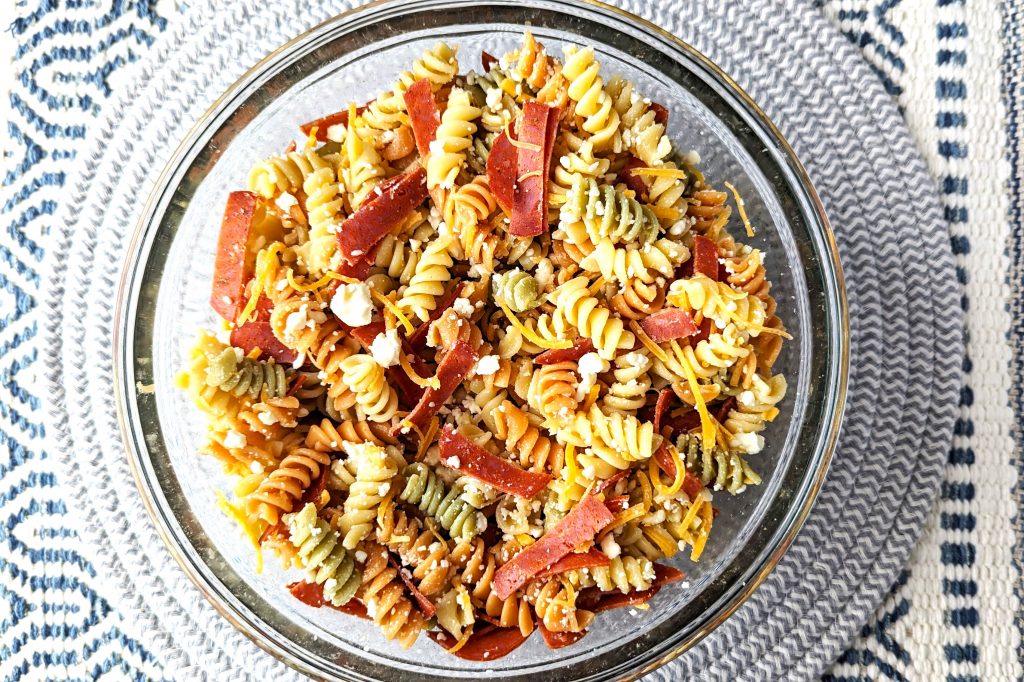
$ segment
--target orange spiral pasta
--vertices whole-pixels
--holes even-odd
[[[358,92],[339,92],[345,107],[310,123],[281,153],[256,163],[247,181],[250,191],[232,194],[222,223],[210,301],[223,322],[199,336],[176,380],[207,424],[203,452],[215,457],[235,483],[219,502],[262,558],[266,549],[303,574],[289,591],[303,602],[365,612],[395,645],[411,647],[421,631],[459,656],[477,656],[496,627],[507,642],[541,631],[547,643],[574,642],[601,623],[594,614],[617,602],[662,608],[660,588],[678,577],[661,561],[700,560],[706,546],[738,525],[714,519],[750,505],[718,505],[720,495],[739,495],[761,482],[758,458],[785,438],[787,345],[787,309],[775,300],[759,228],[765,207],[746,203],[727,178],[705,177],[698,150],[680,148],[669,131],[689,124],[621,76],[606,74],[594,46],[567,45],[555,54],[527,31],[517,49],[460,71],[457,46],[439,43],[399,70],[388,90],[367,102]]]

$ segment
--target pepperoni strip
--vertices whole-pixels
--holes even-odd
[[[548,144],[548,126],[555,109],[534,100],[528,100],[524,106],[519,128],[520,142],[524,144],[518,150],[516,167],[517,174],[513,184],[512,211],[508,233],[520,237],[529,237],[541,234],[547,230],[547,176],[544,170],[549,167],[550,151]]]
[[[394,228],[399,224],[427,197],[426,174],[421,165],[415,169],[401,176],[397,180],[383,184],[378,188],[379,195],[364,203],[359,209],[343,222],[337,233],[339,249],[345,262],[355,263],[366,255]]]
[[[587,552],[579,553],[572,552],[567,555],[536,575],[535,577],[539,579],[573,570],[597,567],[606,567],[610,565],[610,559],[603,552],[591,547]]]
[[[388,556],[389,562],[398,573],[401,579],[417,604],[420,610],[427,619],[432,618],[436,613],[436,608],[432,602],[424,595],[420,591],[414,582],[408,569],[401,565],[389,551]]]
[[[233,329],[230,335],[230,342],[232,346],[242,349],[244,353],[249,353],[255,348],[259,348],[263,354],[267,355],[284,364],[294,363],[298,356],[296,352],[283,345],[275,335],[270,323],[270,318],[273,306],[269,299],[261,296],[257,303],[255,319],[249,321]]]
[[[322,142],[327,141],[327,132],[330,127],[337,125],[347,126],[349,113],[347,108],[344,110],[332,113],[320,118],[301,124],[300,129],[304,135],[308,135],[316,128],[315,140]],[[366,104],[357,108],[357,114],[362,114],[366,108]]]
[[[543,623],[539,623],[538,628],[542,635],[547,646],[551,649],[560,649],[575,643],[584,637],[588,633],[585,629],[579,632],[552,632],[545,628]]]
[[[717,246],[713,240],[703,236],[699,235],[694,237],[693,262],[693,266],[694,274],[702,274],[716,281],[719,281],[719,272],[718,251]]]
[[[341,606],[335,606],[323,598],[323,588],[320,584],[303,581],[298,581],[287,586],[288,590],[296,599],[309,606],[316,608],[326,606],[350,615],[369,620],[369,616],[364,605],[356,599],[352,599]]]
[[[547,569],[578,546],[593,539],[596,533],[612,522],[613,516],[602,501],[592,495],[587,495],[553,528],[536,542],[528,546],[495,572],[492,585],[495,593],[499,599],[505,599],[540,572]]]
[[[430,81],[426,78],[422,78],[411,85],[403,95],[409,115],[417,148],[421,156],[426,157],[429,152],[430,143],[435,139],[436,131],[440,124],[440,113],[436,104]]]
[[[624,165],[620,175],[622,180],[630,190],[635,192],[637,200],[642,201],[646,201],[648,192],[648,188],[641,176],[632,172],[635,168],[642,168],[648,166],[635,156],[631,156]]]
[[[465,660],[478,661],[491,661],[504,657],[519,647],[528,637],[523,635],[518,627],[504,628],[489,624],[474,631],[465,644],[456,651],[449,651],[454,655]],[[458,642],[452,635],[442,630],[436,630],[427,632],[428,637],[447,650],[451,650]]]
[[[662,424],[666,413],[671,406],[675,396],[674,391],[670,388],[664,388],[659,393],[654,412],[653,421],[654,432],[660,434],[662,430]]]
[[[456,282],[447,295],[438,301],[436,308],[430,314],[427,320],[421,323],[408,338],[409,347],[415,351],[419,351],[424,347],[429,330],[431,324],[442,316],[454,303],[461,293],[462,287]]]
[[[244,287],[254,273],[255,255],[249,253],[248,244],[259,200],[258,195],[245,191],[230,192],[227,202],[219,235],[214,268],[213,282],[210,303],[212,308],[226,320],[234,322],[245,305]]]
[[[425,429],[431,417],[435,415],[451,396],[476,363],[479,355],[464,341],[460,340],[454,344],[450,352],[446,354],[437,368],[436,376],[439,382],[439,388],[427,388],[410,414],[395,427],[392,433],[397,433],[404,429],[406,421],[421,431]]]
[[[667,443],[663,442],[660,447],[656,450],[653,456],[659,466],[666,475],[673,479],[675,478],[677,472],[675,464],[668,449]],[[688,470],[685,473],[682,485],[682,489],[691,500],[693,499],[703,490],[704,486],[700,479]]]
[[[509,136],[513,134],[512,129],[508,128],[497,136],[494,141],[487,162],[487,170],[488,182],[496,201],[506,214],[511,214],[513,202],[513,186],[517,170],[517,150],[510,141]]]
[[[595,350],[594,344],[590,338],[580,337],[574,342],[572,347],[565,349],[550,349],[541,353],[534,358],[534,363],[540,365],[548,365],[568,361],[576,362],[584,355]]]
[[[498,58],[485,51],[481,51],[481,59],[482,67],[484,72],[489,72],[492,66],[499,61]]]
[[[661,564],[655,564],[655,577],[649,590],[635,591],[624,594],[618,591],[602,592],[596,587],[586,588],[579,593],[576,604],[578,608],[599,612],[626,606],[644,604],[654,597],[663,586],[683,579],[684,574],[676,568]]]
[[[549,474],[524,470],[509,461],[492,454],[456,432],[452,426],[448,425],[442,430],[439,440],[440,459],[446,465],[504,492],[523,498],[530,499],[546,487],[552,478]]]
[[[656,343],[666,342],[674,339],[685,338],[697,334],[700,329],[694,322],[690,314],[686,311],[676,308],[665,308],[644,318],[640,324],[646,334]]]

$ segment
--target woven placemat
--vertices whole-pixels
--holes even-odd
[[[751,679],[813,677],[832,661],[867,618],[905,562],[935,494],[952,427],[960,383],[961,325],[952,254],[932,184],[894,105],[860,56],[808,3],[758,0],[741,9],[721,7],[713,0],[672,2],[618,3],[683,38],[717,62],[764,107],[805,162],[831,217],[845,265],[851,313],[851,371],[848,415],[831,473],[804,530],[775,571],[740,610],[701,644],[651,678]],[[112,397],[112,303],[126,241],[156,177],[176,143],[219,94],[269,50],[352,4],[344,1],[279,3],[200,2],[154,52],[80,157],[81,178],[65,206],[47,256],[48,281],[44,363],[57,370],[45,375],[53,406],[47,418],[51,449],[64,457],[65,484],[74,488],[87,540],[98,548],[98,564],[119,604],[169,672],[183,679],[293,679],[300,676],[258,649],[208,606],[171,560],[143,509],[122,451]]]

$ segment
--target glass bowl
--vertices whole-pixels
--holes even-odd
[[[118,403],[128,455],[142,496],[173,556],[210,602],[228,619],[269,652],[306,673],[320,678],[423,680],[472,678],[486,672],[491,679],[524,680],[539,674],[553,680],[592,680],[631,677],[650,670],[691,647],[732,613],[774,567],[800,527],[824,478],[840,425],[847,369],[847,320],[839,260],[823,209],[798,159],[766,116],[733,81],[696,50],[639,18],[602,4],[539,0],[476,1],[401,0],[368,5],[329,20],[270,54],[231,87],[193,128],[162,173],[133,238],[120,285],[115,343]],[[605,74],[619,73],[635,82],[640,92],[670,108],[670,134],[681,148],[699,151],[705,173],[716,186],[729,179],[740,191],[758,235],[752,241],[763,250],[782,318],[795,339],[785,345],[776,368],[786,374],[791,388],[766,435],[767,448],[753,460],[765,483],[735,497],[721,492],[714,497],[720,513],[701,562],[676,561],[688,578],[661,591],[646,611],[622,609],[600,615],[586,638],[568,648],[549,650],[537,636],[506,658],[482,664],[450,656],[425,636],[408,652],[385,640],[371,623],[297,602],[284,587],[290,578],[269,559],[263,574],[256,574],[252,549],[217,505],[215,490],[231,490],[215,459],[198,454],[203,421],[173,379],[198,328],[216,323],[207,302],[219,222],[227,192],[244,186],[252,162],[278,151],[298,134],[297,124],[377,95],[425,48],[442,39],[460,46],[462,71],[477,66],[481,48],[498,55],[516,45],[527,27],[556,54],[567,43],[594,45]],[[140,393],[135,387],[153,383],[156,392]]]

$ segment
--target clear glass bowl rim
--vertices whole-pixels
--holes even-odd
[[[199,139],[232,104],[237,97],[285,58],[350,21],[378,21],[396,14],[485,5],[515,7],[517,0],[377,0],[326,20],[278,48],[252,67],[215,101],[189,131],[161,173],[131,238],[117,293],[113,344],[115,403],[130,468],[146,508],[168,550],[190,580],[221,615],[268,653],[306,674],[327,680],[327,672],[289,641],[285,641],[221,587],[189,543],[163,500],[140,434],[144,431],[139,419],[135,395],[136,375],[131,347],[144,266],[162,215],[161,200]],[[650,643],[655,651],[609,667],[598,667],[579,676],[553,663],[548,672],[564,673],[557,679],[634,679],[668,662],[699,642],[729,617],[771,573],[800,530],[823,484],[839,435],[845,403],[848,374],[849,327],[846,296],[838,250],[824,208],[804,168],[791,146],[759,106],[717,65],[693,47],[659,27],[627,11],[593,0],[534,0],[528,4],[563,13],[585,10],[628,24],[684,55],[708,77],[723,86],[749,120],[778,147],[780,169],[796,182],[790,187],[799,201],[820,261],[828,345],[825,352],[828,383],[822,421],[817,426],[816,448],[798,491],[775,533],[774,544],[760,556],[761,564],[744,576],[746,580],[718,602],[702,624],[685,636]],[[387,679],[406,679],[399,670],[349,671],[353,679],[373,679],[382,672]]]

